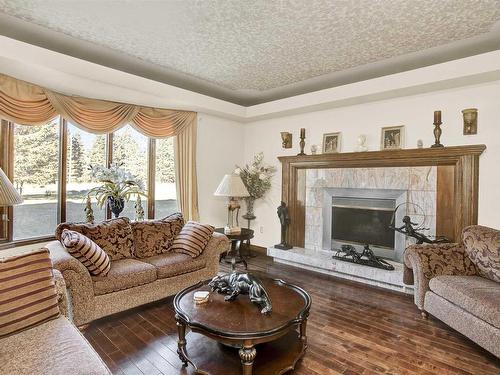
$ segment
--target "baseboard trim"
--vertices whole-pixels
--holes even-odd
[[[255,245],[251,244],[250,245],[250,250],[256,252],[261,253],[259,254],[267,255],[267,248],[265,247]]]

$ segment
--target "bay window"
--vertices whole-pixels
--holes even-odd
[[[87,132],[58,116],[46,124],[32,126],[15,124],[1,119],[0,165],[24,199],[23,204],[9,208],[1,208],[8,220],[2,220],[1,237],[3,242],[33,242],[39,240],[46,240],[53,236],[57,223],[65,221],[82,222],[86,219],[84,210],[88,191],[100,183],[91,176],[89,165],[108,165],[112,163],[118,163],[142,181],[148,197],[142,199],[146,218],[160,218],[178,211],[175,188],[175,173],[172,138],[162,139],[151,139],[140,133],[128,124],[112,134],[98,135]],[[99,209],[92,200],[95,221],[101,221],[112,216],[106,209]],[[121,215],[135,220],[135,198],[127,203]]]

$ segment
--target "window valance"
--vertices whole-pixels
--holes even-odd
[[[28,125],[35,125],[44,124],[59,114],[67,120],[86,131],[98,134],[111,133],[129,123],[140,132],[148,137],[159,138],[168,137],[180,134],[191,124],[196,120],[196,112],[154,108],[122,103],[61,94],[44,88],[0,73],[0,117],[19,124]]]

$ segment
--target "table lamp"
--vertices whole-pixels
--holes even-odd
[[[0,167],[0,207],[11,206],[22,203],[23,199],[22,197],[15,188],[10,181],[2,169]],[[1,218],[1,221],[7,221],[7,214],[4,212]]]
[[[240,176],[236,174],[226,174],[220,183],[214,194],[216,196],[223,196],[229,198],[228,207],[228,213],[227,224],[224,230],[224,234],[236,234],[241,232],[241,228],[239,226],[238,218],[240,206],[238,199],[240,197],[246,197],[250,196]]]

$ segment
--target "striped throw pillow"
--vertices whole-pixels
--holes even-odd
[[[59,316],[58,299],[52,272],[52,263],[47,249],[42,249],[37,251],[8,258],[0,259],[0,337],[11,334],[41,323]]]
[[[175,238],[172,245],[171,250],[180,253],[187,254],[194,258],[198,256],[202,253],[213,234],[215,228],[210,225],[206,225],[191,221],[189,221]]]
[[[78,232],[66,229],[64,229],[61,235],[61,243],[71,255],[80,261],[88,270],[93,276],[106,276],[110,269],[111,262],[109,257],[103,249],[90,239],[84,235]]]

